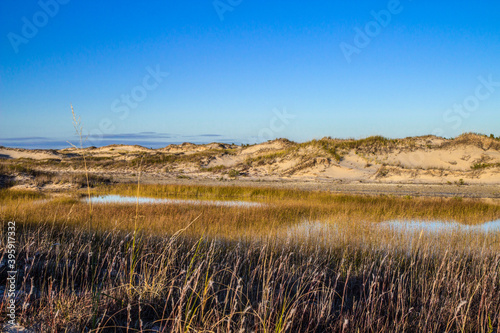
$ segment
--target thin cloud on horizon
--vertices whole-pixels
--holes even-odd
[[[115,144],[140,145],[146,147],[159,148],[164,147],[170,144],[180,144],[187,141],[183,139],[189,139],[190,142],[200,144],[211,143],[206,138],[219,138],[222,143],[236,142],[239,140],[228,139],[224,139],[222,134],[206,134],[183,136],[169,133],[147,132],[140,132],[138,133],[129,133],[107,134],[94,138],[90,138],[84,142],[84,146],[103,146]],[[16,148],[41,149],[58,149],[69,148],[74,140],[65,140],[61,138],[37,137],[14,137],[0,138],[0,145]]]

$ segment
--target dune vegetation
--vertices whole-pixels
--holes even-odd
[[[253,145],[239,145],[223,143],[169,145],[163,148],[151,149],[135,145],[111,145],[103,147],[69,148],[57,150],[31,150],[0,147],[0,184],[3,176],[10,177],[18,183],[33,183],[33,179],[38,179],[38,186],[63,182],[83,185],[76,175],[80,175],[87,170],[93,176],[109,182],[113,175],[135,174],[139,168],[159,179],[169,178],[207,180],[233,180],[238,177],[251,181],[270,180],[287,180],[291,181],[310,180],[331,182],[396,183],[444,184],[458,182],[461,178],[465,183],[478,184],[500,184],[500,138],[473,133],[467,133],[454,138],[448,139],[430,135],[426,136],[391,139],[380,136],[374,136],[362,139],[338,139],[327,137],[300,143],[284,139],[278,139]],[[44,177],[34,177],[43,173]]]

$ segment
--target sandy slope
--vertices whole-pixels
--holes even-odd
[[[18,159],[22,158],[38,160],[51,159],[57,159],[58,155],[55,153],[48,150],[29,150],[13,148],[0,148],[0,158],[5,159]]]
[[[398,183],[415,184],[422,183],[447,184],[454,183],[485,184],[500,184],[500,140],[474,134],[465,134],[454,139],[446,139],[433,136],[426,136],[392,140],[376,137],[359,140],[342,140],[327,138],[300,144],[284,139],[280,139],[250,146],[241,146],[216,143],[201,145],[186,143],[179,145],[170,145],[160,149],[149,149],[139,146],[114,145],[98,148],[87,148],[83,152],[90,160],[89,165],[91,171],[111,174],[116,173],[136,172],[138,163],[132,163],[143,157],[145,162],[141,164],[144,172],[167,178],[174,178],[179,175],[196,179],[227,179],[239,173],[251,180],[268,180],[273,179],[337,181],[348,183]],[[67,162],[65,165],[73,163],[72,169],[81,169],[81,162],[75,159],[82,151],[74,148],[56,151],[50,150],[32,150],[0,148],[0,161],[7,163],[21,159],[31,159],[39,161],[56,159]],[[58,169],[57,163],[45,166],[39,163],[38,168],[65,171],[62,167]]]

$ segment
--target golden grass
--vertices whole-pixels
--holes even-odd
[[[46,222],[35,225],[19,224],[19,290],[23,292],[19,300],[19,318],[22,324],[36,331],[68,331],[117,332],[159,330],[166,332],[231,331],[320,332],[401,332],[488,332],[499,327],[500,292],[497,287],[500,265],[498,236],[483,241],[497,241],[486,250],[480,239],[475,244],[465,237],[460,242],[461,247],[435,249],[436,242],[448,242],[455,237],[436,238],[393,239],[389,232],[377,245],[378,235],[371,235],[368,230],[352,232],[347,225],[339,234],[331,233],[327,246],[320,244],[318,238],[290,241],[274,238],[233,241],[166,235],[143,234],[135,251],[131,247],[132,233],[108,230],[90,234],[83,228],[69,228]],[[132,252],[137,258],[132,261]]]
[[[333,218],[339,221],[347,220],[352,222],[361,221],[376,222],[395,219],[406,219],[455,221],[468,224],[476,224],[500,218],[500,205],[475,199],[449,198],[414,198],[410,197],[372,196],[334,194],[322,191],[310,191],[287,189],[243,187],[239,186],[161,185],[143,185],[141,189],[141,195],[146,197],[212,200],[238,200],[264,203],[272,207],[282,208],[285,213],[281,216],[285,220],[294,221],[298,218]],[[131,196],[136,196],[136,187],[132,184],[118,184],[110,186],[101,186],[93,191],[93,195],[112,194]],[[261,208],[264,220],[267,214],[265,208]]]
[[[228,186],[141,185],[140,194],[145,197],[211,200],[233,200],[259,202],[261,206],[241,207],[222,207],[213,205],[179,204],[97,204],[92,206],[93,213],[92,220],[100,230],[116,230],[133,231],[137,228],[143,232],[154,234],[172,234],[183,228],[196,217],[201,216],[186,232],[193,236],[215,236],[230,239],[238,239],[244,236],[259,237],[274,234],[280,230],[305,221],[325,221],[336,224],[343,223],[359,229],[365,228],[372,223],[393,220],[428,220],[455,221],[468,224],[475,224],[500,219],[500,206],[492,203],[486,203],[479,200],[444,198],[405,198],[382,196],[343,195],[321,192]],[[78,226],[89,220],[89,206],[75,193],[52,200],[38,201],[44,195],[33,192],[5,190],[0,190],[0,202],[2,206],[0,217],[4,220],[15,220],[33,224],[50,222],[54,224],[69,226]],[[101,186],[92,190],[92,195],[115,194],[137,196],[137,185],[121,184],[112,186]]]
[[[104,332],[162,331],[167,332],[227,332],[232,331],[281,332],[495,332],[500,326],[500,291],[497,287],[500,274],[500,233],[405,233],[377,228],[377,222],[396,219],[438,219],[477,223],[500,218],[500,206],[475,200],[374,197],[264,188],[155,185],[140,185],[140,196],[214,200],[243,200],[263,203],[257,207],[231,207],[185,204],[96,204],[92,206],[92,230],[88,230],[89,206],[81,201],[84,191],[70,193],[53,199],[33,192],[0,190],[0,221],[16,220],[18,243],[19,322],[35,331]],[[92,195],[108,193],[137,196],[137,184],[94,187]],[[5,282],[5,268],[0,268],[0,284]],[[7,249],[2,245],[0,263],[6,257]],[[5,239],[7,229],[3,226],[0,236]],[[0,314],[6,305],[1,303]]]

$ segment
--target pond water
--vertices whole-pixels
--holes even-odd
[[[467,225],[455,222],[425,221],[392,221],[384,222],[377,224],[381,228],[387,228],[395,231],[410,232],[419,231],[430,232],[451,232],[455,231],[464,232],[481,232],[488,233],[500,231],[500,220],[492,221],[475,225]]]
[[[337,227],[333,224],[328,224],[323,222],[317,221],[306,221],[289,227],[285,229],[281,236],[288,238],[292,237],[309,238],[326,237],[330,236],[338,231]]]
[[[401,232],[421,232],[421,231],[433,233],[444,232],[480,232],[487,233],[500,232],[500,220],[497,220],[475,225],[468,225],[455,222],[429,221],[396,220],[392,221],[382,222],[373,225],[377,228]],[[122,204],[136,204],[137,200],[141,204],[183,204],[206,205],[233,207],[262,207],[263,203],[240,201],[206,200],[184,199],[170,199],[162,198],[138,197],[115,195],[105,195],[101,196],[96,196],[91,198],[92,203],[97,204],[117,203]],[[319,235],[325,236],[331,233],[339,232],[334,224],[315,221],[305,221],[297,225],[292,226],[286,229],[285,236],[292,236],[313,237]],[[84,199],[87,203],[89,199]]]
[[[210,200],[179,199],[154,198],[146,197],[136,197],[116,195],[105,195],[99,196],[91,197],[91,202],[97,204],[117,203],[122,204],[137,204],[137,202],[140,204],[183,204],[206,205],[222,206],[235,207],[259,207],[263,205],[261,203],[240,201],[232,201]],[[88,202],[88,197],[84,201]]]
[[[431,234],[436,234],[444,232],[485,233],[495,233],[500,232],[500,220],[496,220],[481,224],[473,225],[467,225],[455,222],[429,221],[390,221],[370,224],[366,226],[372,230],[387,230],[405,234],[411,234],[423,232]],[[344,233],[343,228],[333,223],[327,223],[319,221],[306,221],[286,228],[281,234],[282,237],[289,238],[302,238],[319,240]]]

